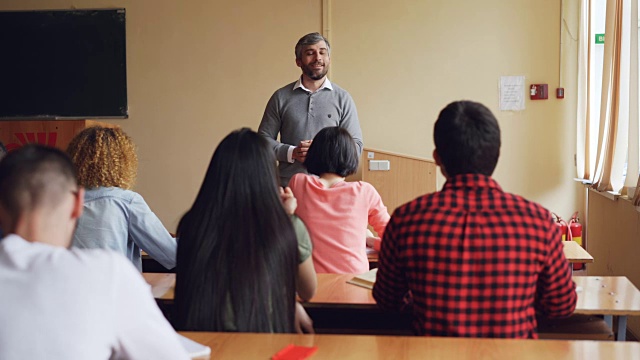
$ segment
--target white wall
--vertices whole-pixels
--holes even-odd
[[[567,92],[564,100],[555,99],[555,88],[559,86],[561,19],[560,1],[554,0],[488,0],[482,1],[448,0],[415,1],[411,0],[354,0],[332,2],[331,31],[334,49],[333,78],[351,92],[358,105],[366,146],[430,158],[433,148],[432,130],[439,111],[451,101],[463,99],[478,101],[488,106],[498,118],[502,132],[502,150],[495,177],[505,190],[523,195],[566,217],[583,207],[579,188],[571,179],[576,176],[574,164],[576,100],[577,44],[571,37],[576,35],[578,15],[577,1],[564,1],[567,27],[563,29],[563,85]],[[527,83],[548,83],[550,92],[549,100],[526,101],[526,110],[519,112],[500,112],[498,105],[498,83],[500,75],[525,75]],[[445,179],[439,177],[439,186]]]

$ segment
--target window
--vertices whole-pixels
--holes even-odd
[[[578,177],[592,183],[597,190],[619,192],[625,187],[634,187],[638,182],[640,156],[638,116],[640,100],[638,89],[640,78],[638,64],[640,24],[638,20],[638,6],[636,0],[581,0],[578,89],[578,119],[577,163]]]

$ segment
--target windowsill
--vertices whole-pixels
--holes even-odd
[[[591,185],[591,182],[588,180],[583,179],[579,178],[574,178],[573,180],[577,182],[579,182],[586,186]]]
[[[615,193],[611,191],[603,192],[598,191],[594,189],[590,188],[591,182],[578,178],[574,178],[574,181],[581,182],[590,192],[614,201],[621,200],[633,204],[633,199],[629,198],[627,195],[623,195],[619,193]],[[637,212],[640,213],[640,206],[634,206]]]
[[[590,192],[594,193],[614,201],[623,196],[622,194],[611,191],[601,192],[592,188],[591,187],[592,183],[588,180],[578,178],[574,178],[574,181],[582,183]],[[624,197],[626,198],[626,194]]]
[[[592,193],[597,194],[613,201],[615,201],[622,196],[620,193],[616,193],[611,191],[603,192],[601,192],[591,188],[587,189]],[[584,186],[588,186],[591,184],[587,184]]]

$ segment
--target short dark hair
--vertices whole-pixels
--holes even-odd
[[[495,169],[499,157],[501,143],[499,126],[495,117],[487,107],[479,103],[470,101],[457,101],[449,104],[441,111],[434,127],[434,139],[436,150],[447,174],[451,176],[462,174],[482,174],[490,176]]]
[[[309,149],[307,155],[304,165],[309,173],[319,175],[326,173],[335,173],[342,177],[354,174],[357,170],[359,162],[359,157],[356,145],[351,135],[346,129],[339,127],[328,127],[323,129],[315,136]]]
[[[57,204],[70,187],[77,187],[75,168],[67,155],[61,150],[40,145],[30,144],[13,151],[0,161],[0,206],[14,219],[25,212],[29,211],[44,205]]]
[[[331,50],[329,41],[322,35],[317,32],[313,32],[315,33],[310,33],[300,38],[297,43],[294,50],[296,59],[301,59],[302,55],[303,48],[304,46],[313,45],[318,43],[323,40],[326,44],[328,53],[330,54]]]

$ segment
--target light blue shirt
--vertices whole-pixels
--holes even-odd
[[[151,210],[141,196],[135,192],[115,187],[106,188],[101,187],[93,189],[88,189],[85,193],[85,199],[83,213],[79,220],[72,245],[81,248],[97,248],[110,249],[125,255],[141,272],[142,268],[141,254],[139,251],[143,250],[168,269],[174,268],[176,264],[177,242],[169,233],[159,219]]]

